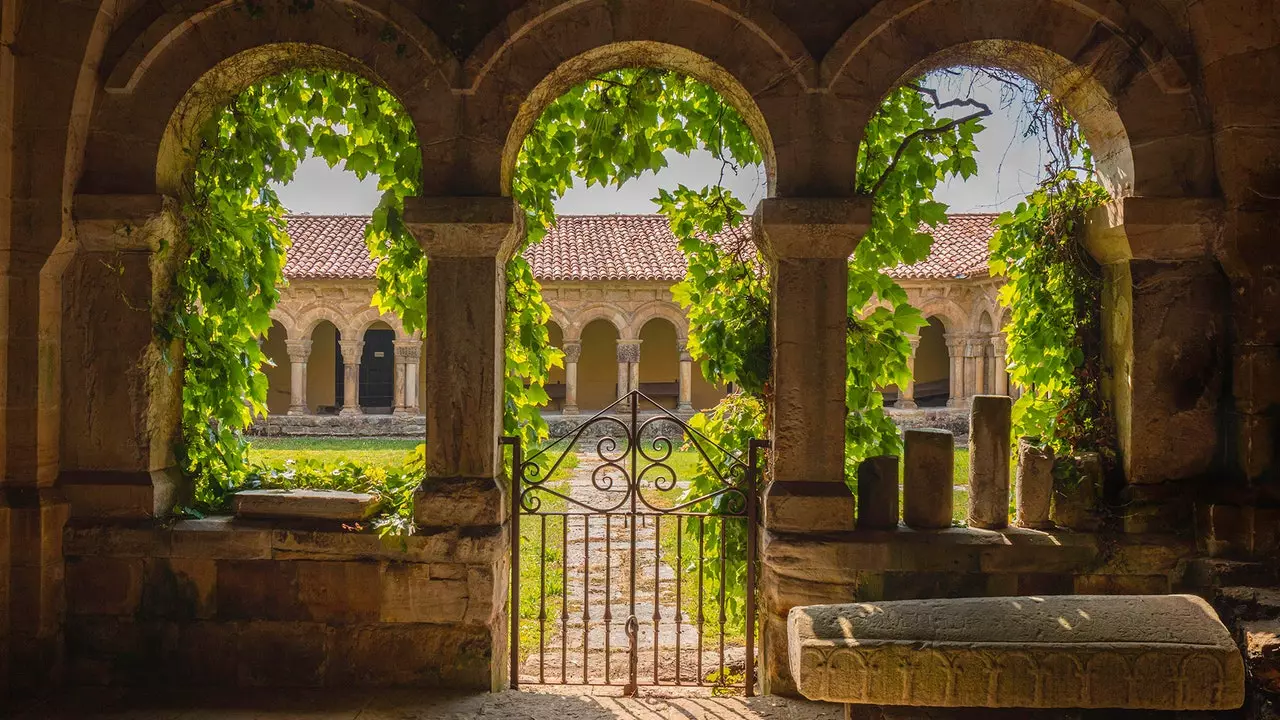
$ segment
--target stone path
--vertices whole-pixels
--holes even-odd
[[[567,590],[567,604],[548,596],[545,647],[540,656],[538,648],[525,654],[521,675],[523,682],[625,683],[628,677],[629,641],[625,625],[630,614],[631,562],[631,529],[628,517],[595,515],[570,517],[567,540],[554,522],[549,526],[547,543],[553,547],[567,545],[567,567],[547,564],[548,575],[559,574]],[[648,516],[635,529],[635,614],[638,620],[638,674],[641,684],[655,682],[664,683],[676,683],[679,650],[679,683],[694,683],[720,668],[718,625],[710,622],[704,627],[703,648],[700,654],[697,621],[679,610],[674,554],[659,547],[659,527],[666,534],[675,530],[675,518]],[[592,453],[583,453],[568,482],[568,497],[591,508],[610,509],[623,503],[615,513],[631,509],[624,481]],[[745,649],[727,645],[724,660],[730,672],[742,673]],[[586,512],[586,508],[569,503],[570,512]],[[541,582],[536,575],[521,582]],[[691,552],[686,541],[684,553]]]
[[[55,700],[19,711],[14,720],[234,720],[468,720],[479,717],[488,720],[824,720],[840,719],[841,707],[772,697],[628,698],[598,694],[515,691],[487,694],[458,695],[439,692],[386,689],[361,691],[239,690],[228,691],[203,691],[164,696],[151,691],[130,696],[117,691],[85,690],[64,694]]]

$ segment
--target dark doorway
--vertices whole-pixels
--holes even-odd
[[[390,413],[393,405],[394,371],[394,331],[389,329],[371,329],[365,332],[364,346],[360,369],[360,404],[366,413]]]

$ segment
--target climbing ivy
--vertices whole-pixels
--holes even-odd
[[[1016,207],[997,219],[998,229],[991,243],[990,272],[1008,278],[1000,291],[1000,303],[1010,309],[1011,319],[1006,329],[1008,368],[1012,381],[1025,390],[1012,409],[1016,434],[1038,438],[1062,457],[1085,451],[1099,451],[1106,460],[1114,457],[1114,429],[1102,389],[1100,308],[1102,304],[1102,271],[1081,244],[1085,213],[1107,201],[1108,194],[1091,176],[1090,170],[1066,169],[1052,177]]]
[[[373,174],[383,195],[364,236],[372,258],[378,261],[375,306],[399,315],[407,332],[425,329],[426,259],[403,221],[403,199],[418,192],[422,168],[414,126],[398,100],[384,89],[355,74],[302,68],[260,82],[242,91],[203,125],[193,157],[194,171],[183,198],[185,241],[173,304],[161,309],[158,331],[163,340],[182,340],[184,381],[182,458],[186,471],[196,480],[198,505],[219,507],[228,493],[243,484],[246,474],[244,431],[255,415],[266,413],[267,381],[260,368],[268,362],[259,342],[270,327],[288,243],[283,207],[271,185],[289,183],[301,161],[312,154],[363,179]],[[530,278],[515,272],[512,277],[507,349],[510,370],[525,380],[507,383],[508,398],[505,422],[508,430],[536,436],[545,426],[534,408],[546,399],[540,383],[559,354],[545,351],[547,309]]]

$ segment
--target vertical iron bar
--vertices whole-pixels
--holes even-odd
[[[660,610],[660,550],[661,528],[661,515],[655,514],[655,533],[654,548],[655,552],[654,565],[654,606],[652,618],[654,631],[653,638],[653,646],[654,664],[653,673],[655,686],[659,684],[659,650],[660,646],[659,635],[661,615]]]
[[[606,523],[605,536],[606,549],[605,608],[604,612],[605,634],[604,646],[605,652],[605,684],[609,684],[611,680],[610,666],[612,609],[611,582],[611,515],[605,514]]]
[[[697,684],[702,685],[704,681],[703,664],[704,636],[704,626],[705,620],[704,605],[705,553],[705,528],[706,516],[699,517],[698,562],[698,613],[697,617],[698,633],[697,674]]]
[[[546,621],[546,537],[547,515],[540,515],[540,582],[539,605],[539,682],[545,685],[545,643]]]
[[[640,438],[638,431],[638,395],[634,391],[630,395],[630,416],[631,422],[629,430],[630,474],[628,481],[628,488],[630,495],[630,577],[628,630],[630,635],[629,650],[629,671],[628,694],[634,695],[638,688],[638,621],[636,615],[636,596],[637,574],[636,561],[637,549],[637,505],[638,483],[637,476]]]
[[[677,515],[676,535],[677,543],[677,562],[675,570],[676,604],[675,620],[676,626],[675,631],[676,645],[675,668],[675,680],[677,685],[682,684],[681,665],[681,635],[683,614],[682,597],[683,568],[682,547],[682,533],[683,519],[681,515]]]
[[[520,439],[515,437],[504,437],[501,442],[512,446],[512,472],[510,505],[511,521],[511,598],[510,603],[511,621],[509,684],[512,689],[519,689],[519,646],[520,612],[520,496],[522,481],[523,452]]]
[[[569,593],[568,576],[568,532],[569,526],[568,513],[562,516],[562,580],[561,625],[561,684],[567,684],[567,649],[568,641],[567,630]]]
[[[753,698],[755,691],[756,660],[755,655],[756,625],[756,587],[759,497],[758,492],[759,468],[759,450],[768,447],[768,441],[753,439],[749,443],[746,490],[747,494],[747,569],[745,647],[745,695]]]
[[[588,684],[588,669],[589,649],[588,636],[590,620],[589,607],[589,594],[590,590],[589,571],[591,561],[589,548],[590,544],[589,522],[590,514],[584,514],[584,542],[583,607],[582,619],[583,623],[583,685]]]
[[[719,620],[719,684],[725,685],[725,659],[726,623],[727,622],[726,607],[727,565],[726,567],[727,537],[729,527],[726,516],[721,516],[720,541]]]

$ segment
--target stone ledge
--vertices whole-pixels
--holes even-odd
[[[249,490],[236,493],[232,501],[236,515],[245,518],[323,520],[341,522],[358,522],[371,516],[378,509],[379,499],[373,494],[338,491],[297,489],[299,490]]]

